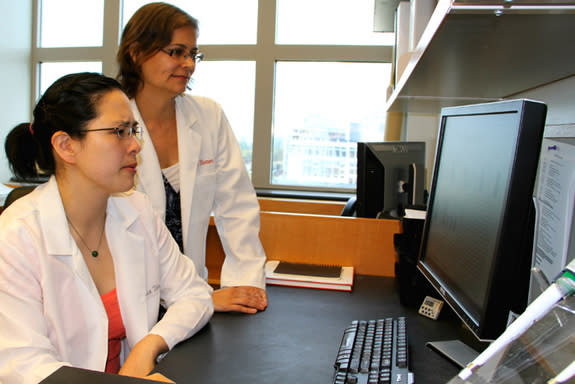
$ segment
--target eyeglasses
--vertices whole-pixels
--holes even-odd
[[[133,137],[137,139],[141,139],[141,128],[137,125],[129,127],[98,128],[100,129],[88,129],[80,130],[80,132],[86,132],[107,131],[113,131],[117,135],[119,139],[125,139]]]
[[[194,49],[188,52],[182,48],[162,48],[161,51],[167,54],[171,57],[180,61],[184,61],[190,57],[197,65],[200,61],[204,59],[204,54],[198,51],[194,51]]]

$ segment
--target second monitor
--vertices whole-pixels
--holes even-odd
[[[425,203],[424,195],[425,187],[425,142],[389,141],[391,142],[358,142],[357,155],[358,155],[357,172],[356,210],[358,217],[381,218],[398,218],[403,217],[405,208],[412,207],[423,207]]]

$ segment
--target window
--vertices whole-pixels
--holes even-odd
[[[276,40],[277,44],[326,45],[393,45],[394,35],[389,33],[379,33],[373,32],[374,5],[373,1],[333,0],[277,0],[277,36]]]
[[[105,11],[114,11],[105,0],[38,0],[34,2],[38,23],[35,29],[35,43],[32,49],[32,59],[35,66],[33,81],[33,96],[35,102],[54,81],[65,74],[84,71],[103,72],[109,74],[107,70],[115,65],[110,59],[114,56],[113,49],[103,50],[107,42],[111,41],[109,37],[118,35],[108,28],[104,28]],[[117,47],[117,40],[112,40]],[[106,62],[107,68],[103,67]]]
[[[390,80],[393,34],[372,32],[374,0],[196,0],[171,0],[173,4],[185,10],[198,19],[200,24],[199,45],[207,58],[197,66],[191,93],[211,97],[222,105],[237,137],[255,188],[351,192],[355,186],[356,144],[358,140],[383,140],[385,128],[385,97]],[[38,66],[35,88],[41,93],[56,78],[65,73],[86,70],[101,71],[110,76],[116,76],[115,55],[122,27],[138,8],[149,1],[143,0],[106,1],[102,0],[35,0],[39,23],[37,42],[31,56]],[[69,34],[73,22],[81,22],[80,33]],[[65,25],[66,34],[56,31],[60,25]],[[91,18],[74,17],[89,12]],[[82,2],[82,10],[76,9]]]
[[[255,61],[205,61],[198,65],[194,74],[190,93],[209,97],[221,104],[232,127],[239,143],[246,166],[251,175],[252,164],[254,113],[255,83]]]
[[[42,0],[40,16],[39,41],[39,46],[44,47],[93,47],[102,45],[102,41],[104,24],[103,18],[104,4],[104,0],[85,0],[81,1],[73,0]]]
[[[200,45],[211,44],[222,44],[226,45],[235,44],[256,44],[257,38],[257,34],[258,0],[206,0],[200,1],[180,0],[166,1],[172,4],[187,12],[198,20],[200,29],[200,34],[198,39]],[[143,5],[152,2],[151,0],[123,0],[123,14],[122,27],[126,24],[135,11]]]
[[[317,187],[354,189],[356,181],[356,141],[382,141],[385,131],[385,113],[382,107],[382,92],[389,84],[390,65],[378,63],[318,62],[290,62],[282,61],[276,63],[275,104],[274,111],[271,184],[281,186]]]
[[[50,85],[59,78],[67,74],[78,72],[102,72],[102,66],[101,62],[47,62],[39,64],[39,93],[43,94]]]

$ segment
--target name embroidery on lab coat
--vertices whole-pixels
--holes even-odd
[[[156,292],[160,289],[160,285],[158,284],[156,284],[152,286],[151,289],[146,290],[145,295],[146,297],[150,295],[155,292]]]

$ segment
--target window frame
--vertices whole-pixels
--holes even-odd
[[[205,55],[207,60],[249,60],[256,62],[253,144],[252,163],[252,183],[257,190],[277,191],[286,190],[306,195],[311,192],[330,193],[352,193],[353,189],[273,185],[270,178],[272,161],[272,136],[274,101],[274,81],[276,61],[300,61],[393,63],[394,46],[348,45],[283,45],[275,43],[276,29],[276,0],[258,0],[258,17],[257,40],[256,45],[201,45],[201,50]],[[39,48],[40,0],[34,0],[33,9],[31,67],[32,100],[31,107],[35,105],[39,92],[39,64],[43,62],[82,61],[102,61],[102,73],[115,78],[117,69],[115,57],[121,32],[122,8],[122,0],[104,0],[104,26],[103,47]],[[385,108],[384,99],[381,108]],[[387,90],[382,90],[383,96]]]

